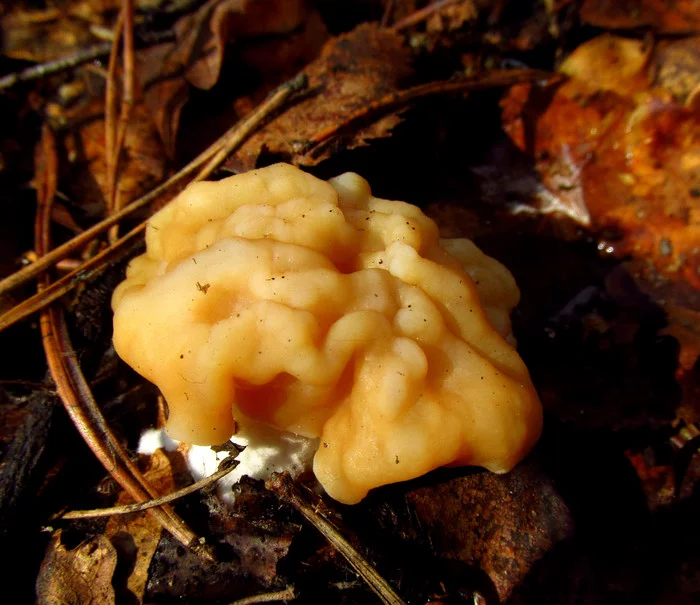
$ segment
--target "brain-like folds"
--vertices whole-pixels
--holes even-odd
[[[373,197],[366,181],[352,172],[325,182],[288,165],[280,164],[216,182],[193,184],[149,221],[145,254],[133,260],[113,299],[115,348],[121,357],[160,388],[169,405],[168,432],[175,438],[199,444],[222,444],[238,428],[258,422],[321,440],[314,461],[314,473],[331,496],[345,503],[358,502],[373,487],[413,478],[444,465],[479,465],[497,472],[507,471],[531,449],[541,430],[541,407],[525,366],[512,346],[509,314],[520,296],[509,271],[466,239],[440,240],[436,224],[413,205]]]

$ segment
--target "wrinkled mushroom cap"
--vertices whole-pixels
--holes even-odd
[[[509,470],[529,451],[541,432],[541,407],[525,366],[511,345],[509,314],[520,296],[510,272],[466,239],[440,240],[436,224],[412,204],[374,198],[366,181],[352,172],[325,182],[289,165],[280,164],[218,181],[193,184],[150,220],[146,235],[147,251],[130,264],[126,279],[114,292],[114,343],[119,356],[160,388],[169,405],[168,434],[178,439],[200,444],[222,444],[236,429],[261,423],[321,440],[314,461],[314,473],[330,495],[343,503],[358,502],[374,487],[413,478],[444,465],[478,465],[500,473]]]

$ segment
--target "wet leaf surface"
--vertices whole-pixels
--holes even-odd
[[[560,210],[601,234],[598,246],[602,253],[636,260],[628,267],[640,290],[664,310],[669,324],[664,333],[673,335],[681,345],[677,375],[683,379],[683,401],[678,412],[682,419],[695,423],[698,413],[696,372],[699,300],[698,259],[700,235],[698,189],[700,147],[698,113],[669,99],[665,91],[642,86],[649,73],[640,47],[631,47],[627,41],[605,36],[580,47],[563,66],[574,78],[548,95],[515,87],[503,104],[505,128],[518,147],[537,159],[535,166],[548,195],[540,202],[539,211]],[[656,55],[658,73],[663,73],[662,62],[668,54]],[[657,359],[657,354],[650,354],[650,363]]]
[[[653,61],[656,74],[655,84],[671,92],[677,102],[697,109],[698,91],[700,87],[700,36],[666,40],[661,40],[655,48]]]

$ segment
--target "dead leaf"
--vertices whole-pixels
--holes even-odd
[[[626,455],[636,471],[645,494],[650,510],[656,510],[661,507],[673,504],[675,497],[673,467],[669,465],[650,465],[642,452],[627,451]]]
[[[142,602],[148,579],[148,573],[152,558],[158,546],[163,528],[152,515],[137,513],[126,515],[119,515],[111,517],[106,526],[105,535],[118,550],[120,559],[129,571],[126,581],[126,590]],[[175,487],[170,457],[177,458],[180,466],[184,466],[184,459],[176,452],[168,455],[159,449],[150,457],[148,468],[144,474],[149,483],[158,494],[164,495],[173,491]],[[117,501],[117,505],[129,504],[133,503],[133,499],[122,491]]]
[[[505,602],[513,590],[521,583],[537,562],[557,545],[573,534],[573,521],[565,503],[550,479],[531,462],[520,465],[506,475],[478,472],[433,485],[409,491],[406,495],[407,504],[414,510],[421,530],[428,533],[434,552],[444,560],[453,560],[481,570],[487,574],[496,590],[499,602]]]
[[[696,32],[700,30],[700,1],[696,0],[586,0],[581,9],[581,18],[584,22],[597,27],[613,29],[633,29],[647,27],[660,34],[679,34]]]
[[[175,25],[176,41],[148,49],[139,55],[139,74],[144,92],[145,102],[152,110],[157,128],[170,157],[174,155],[176,135],[181,111],[189,97],[189,84],[207,91],[218,81],[226,47],[236,39],[267,35],[280,35],[289,33],[302,25],[308,14],[303,0],[209,0],[195,12],[181,17]]]
[[[107,605],[115,603],[115,593],[111,583],[117,562],[117,552],[107,538],[101,535],[85,541],[72,549],[68,549],[61,541],[62,533],[59,529],[52,539],[49,545],[38,576],[36,586],[38,605],[67,605],[92,603]]]
[[[621,231],[625,238],[614,245],[618,254],[631,254],[651,261],[659,273],[682,279],[696,288],[700,288],[700,151],[700,115],[673,104],[652,98],[626,115],[608,134],[603,145],[596,150],[594,158],[584,167],[583,176],[586,203],[597,227]]]
[[[303,0],[210,0],[192,17],[187,16],[178,21],[175,27],[178,37],[177,50],[175,56],[181,59],[186,68],[186,79],[197,88],[210,89],[218,80],[226,44],[235,38],[258,36],[265,34],[287,34],[302,24],[306,14]]]
[[[315,11],[309,11],[306,19],[302,25],[289,35],[267,38],[262,41],[248,40],[240,44],[238,51],[241,59],[246,66],[250,66],[258,72],[263,80],[262,84],[255,93],[256,97],[253,101],[251,109],[257,105],[265,94],[280,83],[294,76],[309,63],[318,57],[328,37],[328,30],[319,13]]]
[[[695,300],[694,308],[689,308],[675,301],[676,297],[673,295],[665,307],[672,320],[663,333],[672,335],[680,344],[679,365],[677,373],[678,378],[681,379],[685,376],[691,376],[696,371],[695,364],[700,355],[700,315],[699,306]],[[688,419],[689,422],[700,422],[700,409],[698,409],[696,418]],[[696,376],[695,382],[700,383],[700,377]]]
[[[533,113],[529,92],[522,88],[513,89],[503,105],[506,129],[517,146],[537,158],[537,170],[546,185],[562,159],[576,170],[580,178],[570,184],[578,189],[595,229],[620,233],[622,237],[603,245],[608,252],[622,255],[631,254],[651,261],[658,272],[684,279],[700,288],[700,249],[697,245],[700,232],[700,115],[657,97],[645,97],[638,105],[613,93],[590,92],[589,84],[573,80],[559,88],[547,108],[540,114]]]
[[[320,131],[333,128],[349,115],[386,94],[398,89],[401,81],[411,74],[410,53],[401,36],[393,32],[381,29],[376,24],[365,24],[348,33],[329,41],[324,48],[320,57],[304,70],[308,77],[311,94],[276,118],[251,137],[235,155],[235,159],[247,168],[254,168],[262,151],[291,162],[314,165],[329,155],[331,150],[327,148],[312,157],[307,156],[310,139]],[[385,137],[400,120],[396,115],[390,115],[352,135],[349,140],[335,143],[350,149],[364,144],[367,139]]]
[[[564,158],[579,174],[573,185],[590,217],[590,226],[601,235],[598,247],[602,254],[634,258],[630,268],[640,289],[666,312],[669,325],[664,332],[675,337],[679,343],[677,378],[683,383],[682,400],[671,416],[694,422],[700,418],[696,364],[700,350],[697,345],[700,335],[700,245],[700,115],[667,99],[640,93],[635,102],[609,91],[591,92],[589,83],[572,80],[559,88],[546,109],[536,110],[537,104],[524,88],[513,88],[503,104],[506,129],[517,146],[536,159],[536,169],[544,185],[551,183],[551,173]]]
[[[66,188],[64,192],[72,199],[81,200],[83,208],[91,209],[93,215],[98,215],[102,211],[108,194],[105,158],[105,131],[102,99],[94,98],[90,103],[75,110],[66,112],[64,119],[68,124],[75,124],[60,141],[63,155],[69,161],[65,162],[65,173],[62,178]],[[137,102],[132,110],[126,134],[118,181],[117,198],[122,206],[136,199],[159,184],[166,177],[166,159],[163,146],[154,125],[151,112],[142,102]]]
[[[171,44],[166,44],[153,47],[144,53],[137,54],[138,73],[143,83],[144,104],[150,109],[154,123],[168,157],[172,158],[175,153],[175,145],[181,113],[189,98],[189,85],[182,75],[178,70],[171,74],[164,72],[160,78],[157,71],[150,74],[153,81],[149,81],[149,74],[155,67],[163,65],[165,58],[171,51]]]
[[[255,90],[248,91],[249,83],[242,83],[241,92],[245,91],[245,96],[239,96],[222,108],[214,110],[207,104],[195,99],[188,106],[178,134],[178,140],[183,142],[177,147],[185,153],[185,157],[190,157],[192,149],[202,149],[212,142],[212,133],[222,133],[253,110],[279,84],[292,78],[309,63],[318,57],[328,37],[328,30],[317,11],[310,11],[306,20],[298,29],[288,35],[248,39],[237,44],[232,60],[246,72],[248,78],[256,81]],[[156,111],[163,111],[162,107]]]
[[[25,3],[12,3],[4,7],[13,9],[0,17],[0,28],[3,34],[0,44],[4,55],[13,58],[40,63],[58,58],[74,52],[76,47],[84,47],[99,42],[91,33],[80,15],[75,15],[70,9],[72,3],[64,3],[59,7],[53,6],[45,10],[33,11],[25,11]],[[90,13],[92,19],[98,23],[102,20],[97,8]]]
[[[626,96],[638,91],[647,89],[649,84],[646,70],[653,46],[642,41],[605,34],[580,45],[560,66],[559,71],[583,82],[590,82],[593,90],[608,90]]]
[[[535,161],[536,174],[562,209],[574,207],[570,196],[575,193],[589,220],[581,221],[601,235],[598,247],[602,254],[633,258],[627,266],[639,289],[664,310],[669,324],[662,333],[674,336],[680,346],[675,374],[682,387],[682,397],[665,421],[677,419],[695,423],[700,417],[696,365],[700,349],[697,344],[700,339],[700,188],[700,113],[676,102],[693,93],[695,73],[690,77],[694,44],[675,47],[665,44],[658,47],[647,62],[656,67],[655,89],[650,78],[645,86],[647,58],[635,43],[606,36],[582,45],[564,64],[564,69],[574,77],[547,98],[534,89],[515,87],[502,103],[505,128],[515,145]],[[552,188],[552,175],[564,161],[577,177],[559,192]],[[672,92],[660,86],[667,84],[673,87]]]

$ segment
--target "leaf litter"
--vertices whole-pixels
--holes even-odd
[[[309,86],[274,111],[229,159],[223,172],[248,169],[284,158],[326,177],[350,168],[368,176],[379,194],[421,203],[448,234],[470,236],[513,269],[524,296],[514,319],[522,353],[530,368],[548,414],[544,438],[529,461],[504,478],[464,469],[437,472],[408,484],[383,488],[357,508],[340,507],[324,500],[315,505],[403,599],[515,603],[633,600],[650,593],[654,602],[691,602],[700,590],[696,515],[698,466],[693,433],[699,420],[698,220],[697,26],[692,3],[572,3],[454,2],[433,9],[420,2],[352,2],[339,17],[324,3],[215,0],[190,3],[135,3],[136,39],[155,33],[173,38],[136,51],[137,86],[118,167],[118,194],[125,205],[147,193],[259,104],[279,84],[303,69]],[[343,558],[280,499],[257,482],[243,482],[232,510],[222,506],[211,492],[188,496],[174,507],[202,538],[214,562],[179,544],[149,515],[114,517],[105,525],[57,521],[41,567],[30,568],[20,585],[41,602],[110,602],[124,598],[156,603],[184,599],[208,604],[281,593],[295,602],[369,602],[374,598]],[[103,217],[110,197],[103,107],[107,73],[95,63],[10,88],[3,103],[53,130],[57,156],[52,234],[58,244]],[[2,17],[6,73],[100,43],[122,4],[86,2],[31,12],[20,4]],[[82,338],[71,315],[72,344],[109,424],[119,427],[122,443],[132,449],[140,429],[153,425],[155,402],[146,390],[125,408],[123,393],[136,379],[108,352],[106,339]],[[13,426],[36,426],[42,408],[21,403],[45,368],[35,365],[0,375],[3,415],[11,413]],[[144,474],[154,493],[170,492],[190,482],[178,457],[155,452]],[[16,332],[0,332],[0,345],[25,360],[39,340],[29,321]],[[14,162],[40,141],[31,129],[2,135],[1,158]],[[89,280],[66,302],[108,308],[109,288],[92,290]],[[524,84],[498,83],[498,72],[512,67],[551,70],[546,78],[533,70]],[[90,475],[76,480],[77,501],[105,505]],[[0,177],[11,191],[27,190],[27,173],[7,171],[3,162]],[[72,252],[69,260],[78,265],[106,246],[100,239]],[[18,241],[3,253],[3,272],[31,246]],[[19,489],[36,490],[39,466],[12,462],[30,478]],[[32,544],[41,542],[36,517],[22,517]],[[489,90],[464,92],[460,80],[484,81]],[[602,34],[579,28],[585,22],[618,31]],[[438,91],[439,95],[407,96],[411,89]],[[561,83],[552,77],[555,66],[568,78]],[[48,483],[62,479],[58,464]],[[123,262],[107,272],[118,279]],[[86,321],[105,322],[101,312]],[[127,63],[115,75],[126,78]]]

